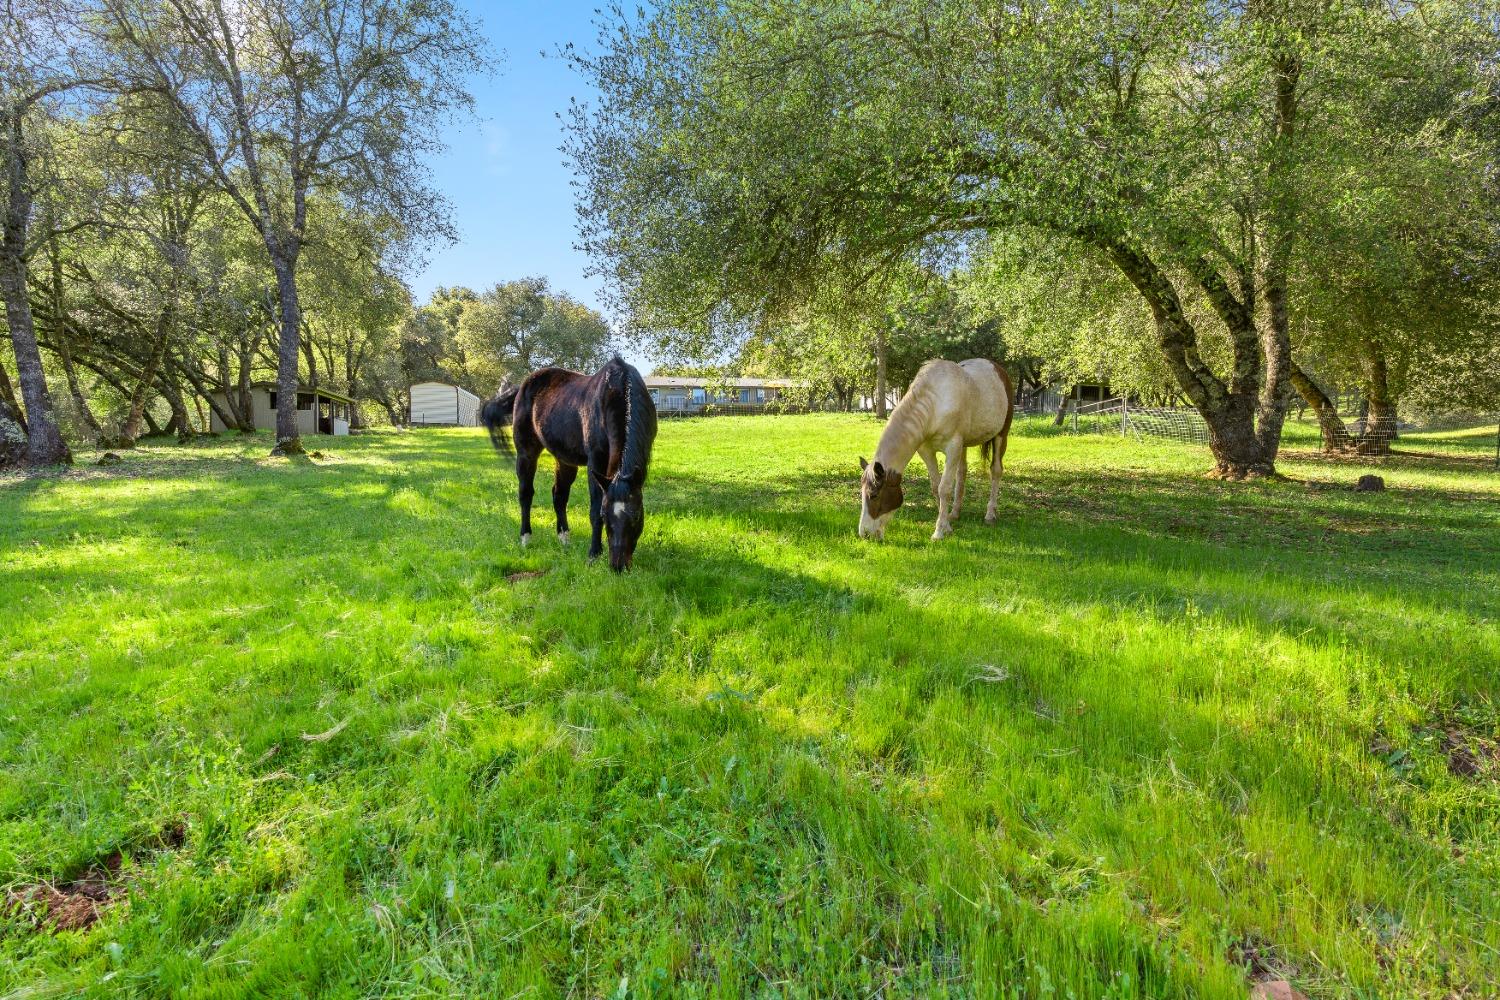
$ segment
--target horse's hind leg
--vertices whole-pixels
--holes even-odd
[[[985,522],[992,525],[997,520],[998,514],[997,503],[1000,480],[1003,470],[1003,461],[1009,435],[1002,434],[993,441],[993,453],[990,464],[990,477],[991,483],[989,503],[985,515]]]
[[[570,538],[567,506],[571,489],[578,472],[578,467],[558,460],[556,464],[554,485],[552,491],[558,538],[561,543],[566,545]]]
[[[534,497],[534,480],[539,456],[536,451],[517,449],[516,469],[519,486],[520,518],[520,541],[523,548],[529,543],[531,531],[531,509]]]

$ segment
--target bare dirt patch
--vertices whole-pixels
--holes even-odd
[[[92,862],[79,877],[64,883],[36,882],[8,891],[0,904],[0,911],[28,916],[35,930],[49,928],[56,932],[86,929],[98,921],[104,910],[124,896],[129,880],[129,873],[124,870],[127,853],[137,860],[181,847],[186,838],[186,826],[179,821],[169,824],[152,837],[127,849],[118,847]]]
[[[1275,945],[1256,934],[1252,933],[1240,938],[1229,946],[1226,957],[1230,963],[1242,967],[1252,983],[1259,984],[1283,981],[1296,972],[1295,966],[1289,962]]]
[[[1446,758],[1449,772],[1456,777],[1478,780],[1483,779],[1493,780],[1500,779],[1500,743],[1472,728],[1450,721],[1442,727],[1439,736],[1439,745]]]

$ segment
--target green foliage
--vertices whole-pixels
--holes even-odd
[[[455,345],[461,352],[472,381],[488,394],[505,382],[516,382],[537,368],[553,365],[590,372],[608,359],[610,330],[602,315],[561,292],[551,292],[546,278],[532,277],[500,283],[464,301],[456,323]]]
[[[1157,348],[1149,313],[1140,296],[1113,266],[1071,241],[1060,241],[1039,230],[1014,230],[990,236],[976,250],[972,265],[957,281],[960,296],[970,310],[991,316],[1008,355],[1031,360],[1040,381],[1065,385],[1102,382],[1114,391],[1153,401],[1178,402],[1180,389]],[[1205,349],[1220,362],[1226,352],[1223,339],[1205,338]]]
[[[633,17],[617,10],[603,20],[599,49],[575,60],[601,94],[598,105],[576,111],[569,151],[585,179],[582,240],[604,265],[638,326],[720,353],[723,337],[862,290],[901,268],[950,266],[970,261],[977,236],[1036,229],[1091,256],[1065,282],[1081,281],[1101,266],[1117,268],[1146,309],[1161,362],[1126,382],[1162,389],[1165,375],[1214,425],[1220,472],[1272,471],[1292,359],[1289,301],[1316,297],[1300,287],[1326,263],[1354,279],[1382,227],[1418,214],[1427,197],[1480,208],[1471,197],[1495,149],[1474,132],[1493,128],[1495,21],[1493,5],[1446,2],[1419,5],[883,3],[708,3],[674,0]],[[1077,350],[1096,330],[1066,322],[1049,334],[1069,345],[1052,363],[1075,370],[1102,354],[1127,375],[1136,336],[1112,322],[1098,328],[1111,343]],[[1303,260],[1326,246],[1319,228],[1354,202],[1360,245],[1350,259]],[[1392,212],[1405,182],[1428,186],[1428,194]]]
[[[637,569],[621,578],[544,538],[517,548],[514,479],[478,431],[386,433],[321,441],[322,462],[268,460],[266,436],[140,448],[114,468],[0,482],[0,822],[0,891],[42,879],[63,883],[122,845],[128,894],[89,932],[35,933],[24,915],[0,915],[0,994],[114,996],[853,996],[1245,998],[1250,955],[1316,999],[1484,995],[1496,980],[1500,921],[1500,719],[1497,715],[1500,490],[1489,466],[1494,430],[1416,434],[1412,449],[1446,456],[1330,466],[1293,456],[1284,468],[1311,481],[1231,486],[1197,477],[1202,454],[1187,447],[1065,437],[1023,421],[1012,439],[998,527],[980,526],[973,498],[955,537],[928,544],[933,506],[918,470],[884,546],[855,539],[855,457],[880,431],[868,416],[666,422],[659,439]],[[178,851],[143,850],[161,827],[181,819],[188,835]],[[1373,496],[1335,487],[1377,471],[1392,488]],[[1317,431],[1297,425],[1288,445],[1311,448]]]

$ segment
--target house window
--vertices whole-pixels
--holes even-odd
[[[747,404],[752,401],[751,390],[746,388],[740,390],[739,395],[739,402]]]
[[[276,410],[278,397],[276,391],[269,391],[269,406],[272,411]]]
[[[755,389],[755,402],[758,404],[763,404],[766,399],[765,389]]]
[[[707,398],[706,390],[702,388],[694,388],[692,391],[692,399],[695,404],[702,404],[706,402]]]
[[[310,393],[303,393],[299,392],[296,397],[298,410],[311,410],[313,407],[313,395]]]

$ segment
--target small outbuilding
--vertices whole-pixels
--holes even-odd
[[[297,426],[299,434],[347,435],[354,415],[355,401],[349,397],[323,388],[312,389],[304,385],[297,392]],[[251,416],[255,430],[274,430],[276,425],[276,412],[278,401],[278,384],[271,381],[258,381],[251,384],[249,391]],[[228,430],[219,418],[217,412],[212,412],[209,429],[219,433]],[[231,410],[223,392],[215,392],[215,401],[226,410]]]
[[[436,382],[414,383],[410,388],[409,421],[412,426],[437,425],[475,427],[479,425],[480,398],[472,392],[457,386]]]

